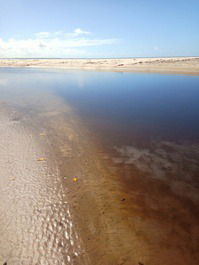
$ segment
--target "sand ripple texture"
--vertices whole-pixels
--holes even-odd
[[[33,264],[37,265],[76,264],[81,251],[80,242],[74,228],[67,199],[60,179],[58,167],[47,159],[44,161],[38,161],[38,157],[45,157],[45,150],[41,150],[41,148],[30,133],[28,133],[20,123],[7,117],[0,115],[0,181],[0,264],[15,265],[29,265]]]

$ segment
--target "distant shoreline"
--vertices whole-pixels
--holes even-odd
[[[0,67],[29,67],[46,68],[69,69],[97,70],[100,71],[137,72],[152,72],[163,73],[180,74],[199,75],[199,57],[160,57],[152,58],[131,58],[97,59],[43,59],[0,59]]]

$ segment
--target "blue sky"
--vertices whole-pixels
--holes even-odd
[[[155,0],[74,0],[0,0],[0,57],[66,57],[71,58],[94,57],[143,57],[166,56],[199,56],[199,0],[169,0],[165,1]]]

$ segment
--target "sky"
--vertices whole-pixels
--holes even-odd
[[[169,0],[165,1],[155,0],[46,0],[0,0],[0,58],[105,58],[128,57],[150,57],[173,56],[199,56],[199,0]]]

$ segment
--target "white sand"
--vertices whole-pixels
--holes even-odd
[[[177,73],[186,74],[199,75],[199,57],[173,57],[169,58],[139,58],[117,59],[0,59],[0,67],[38,67],[53,68],[76,69],[87,69],[91,70],[114,71],[128,71],[132,72],[136,71],[141,72],[154,72]]]

